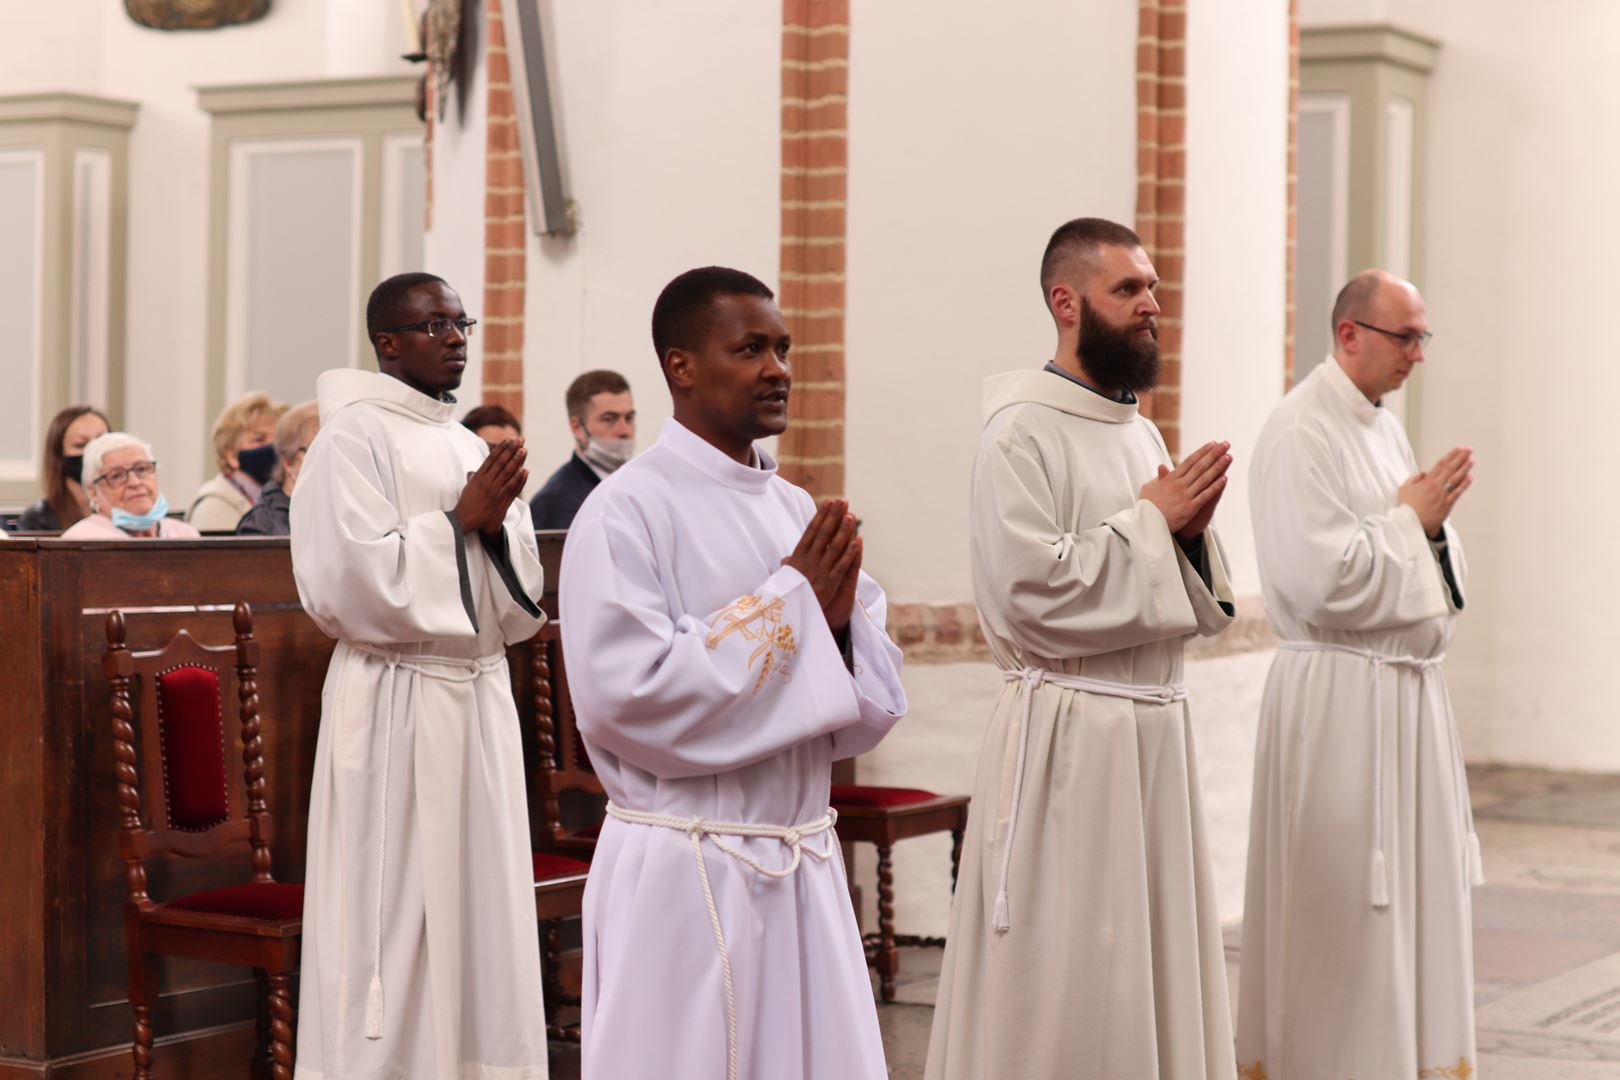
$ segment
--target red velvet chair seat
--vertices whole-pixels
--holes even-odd
[[[843,805],[854,807],[884,808],[900,806],[938,798],[935,793],[919,789],[858,785],[831,785],[831,801],[834,806]]]
[[[547,853],[532,853],[534,879],[537,883],[556,878],[587,873],[591,867],[587,863],[563,856]]]
[[[172,910],[194,911],[272,921],[296,920],[301,918],[304,888],[301,884],[270,882],[253,883],[224,887],[188,894],[160,906]]]

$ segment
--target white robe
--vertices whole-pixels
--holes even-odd
[[[1010,680],[997,704],[982,746],[925,1073],[928,1080],[1198,1080],[1233,1077],[1231,1027],[1223,948],[1202,815],[1191,718],[1185,702],[1144,703],[1044,684],[1034,692],[1017,814],[1011,808],[1026,684]],[[970,531],[976,604],[995,662],[1007,673],[1035,669],[1141,686],[1168,686],[1182,681],[1184,638],[1218,632],[1231,622],[1231,594],[1217,538],[1206,532],[1203,561],[1209,586],[1181,550],[1160,511],[1138,493],[1168,456],[1157,429],[1133,405],[1113,402],[1052,372],[1036,370],[994,376],[985,383],[984,426],[973,474]],[[991,927],[1008,825],[1013,825],[1008,884],[1010,929]]]
[[[544,620],[532,599],[541,593],[541,570],[527,507],[515,500],[505,519],[501,547],[461,531],[450,515],[467,480],[488,452],[484,442],[454,421],[452,403],[435,401],[387,375],[349,370],[324,373],[317,383],[322,429],[309,451],[293,497],[292,558],[303,607],[338,644],[325,683],[310,804],[296,1075],[351,1080],[542,1080],[548,1073],[521,738],[504,655],[507,645],[531,637]],[[366,1038],[368,993],[381,947],[381,1038]]]
[[[807,579],[782,564],[815,511],[809,494],[775,476],[775,463],[761,452],[760,467],[742,466],[671,419],[654,447],[614,473],[587,498],[569,533],[561,571],[559,607],[569,687],[594,768],[615,806],[677,818],[784,826],[807,825],[828,812],[831,763],[872,749],[905,711],[898,650],[884,633],[886,599],[875,581],[863,574],[850,629],[855,672],[851,676]],[[608,818],[596,849],[585,898],[582,1067],[586,1080],[722,1080],[727,1076],[728,1012],[720,955],[691,842],[685,832]],[[805,856],[795,874],[769,879],[704,840],[702,852],[732,973],[739,1077],[751,1080],[878,1080],[888,1075],[864,955],[834,839],[824,832],[804,839]],[[788,846],[775,838],[718,838],[776,871],[791,863]]]
[[[1412,510],[1398,503],[1398,488],[1418,467],[1398,419],[1367,401],[1331,356],[1288,394],[1263,427],[1251,469],[1251,503],[1266,610],[1281,639],[1318,651],[1281,650],[1266,682],[1256,752],[1239,1001],[1239,1075],[1256,1080],[1341,1080],[1345,1077],[1467,1077],[1477,1065],[1474,1036],[1467,786],[1443,674],[1406,662],[1376,664],[1366,656],[1320,649],[1325,643],[1388,658],[1423,660],[1443,655],[1463,600],[1465,564],[1456,530],[1444,527],[1452,581]]]

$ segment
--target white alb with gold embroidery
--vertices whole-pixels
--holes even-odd
[[[588,1080],[657,1076],[677,1080],[883,1080],[887,1073],[866,966],[828,816],[831,763],[873,748],[905,711],[899,652],[884,633],[885,599],[875,581],[863,575],[851,628],[854,670],[850,672],[805,577],[783,564],[815,510],[808,494],[778,478],[768,455],[741,465],[671,420],[653,448],[616,472],[589,496],[571,527],[560,579],[560,616],[569,685],[591,760],[614,804],[593,860],[584,914],[583,1075]]]

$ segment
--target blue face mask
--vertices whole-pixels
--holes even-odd
[[[153,505],[146,513],[137,515],[116,507],[112,510],[111,519],[114,525],[123,530],[131,532],[145,531],[151,529],[167,516],[169,507],[165,496],[160,493]]]

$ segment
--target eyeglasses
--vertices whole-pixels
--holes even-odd
[[[459,331],[463,337],[471,337],[472,328],[477,325],[477,319],[464,318],[450,319],[439,318],[394,326],[382,329],[377,333],[395,333],[407,331],[421,331],[433,338],[447,335],[452,327]]]
[[[104,483],[115,489],[123,488],[131,478],[142,480],[155,475],[158,465],[155,461],[144,461],[127,468],[120,467],[109,470],[93,481],[92,485]]]
[[[1351,320],[1356,325],[1376,332],[1386,336],[1397,342],[1406,350],[1410,350],[1420,345],[1426,347],[1433,338],[1433,333],[1428,331],[1399,333],[1358,320]]]

